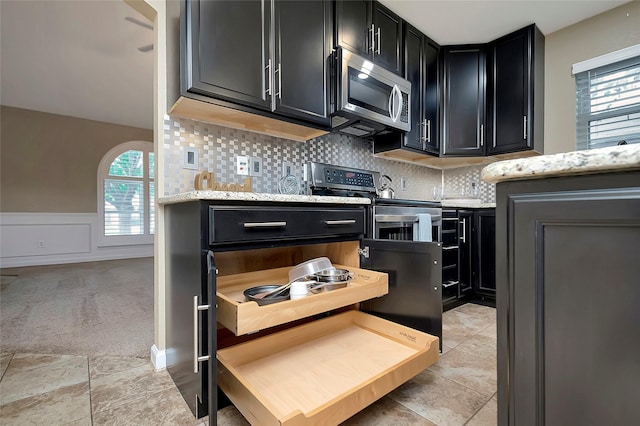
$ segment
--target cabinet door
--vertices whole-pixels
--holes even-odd
[[[187,76],[185,90],[264,109],[271,110],[271,100],[267,92],[269,46],[270,0],[257,1],[253,0],[240,2],[222,1],[199,1],[187,2],[187,35],[190,47],[185,65]]]
[[[442,254],[440,245],[436,243],[405,241],[365,240],[361,243],[369,248],[369,258],[361,258],[361,264],[364,268],[387,273],[389,280],[389,293],[384,296],[366,301],[361,303],[361,310],[392,321],[439,337],[442,345],[442,292],[441,288],[442,276]]]
[[[337,45],[364,56],[370,56],[371,38],[373,34],[371,26],[371,0],[338,0],[336,3],[336,41]]]
[[[404,134],[403,146],[423,151],[424,147],[424,119],[422,111],[423,97],[423,73],[424,69],[423,64],[423,43],[424,37],[422,33],[409,24],[405,24],[405,47],[404,51],[405,61],[405,78],[411,82],[411,103],[410,105],[412,129]]]
[[[445,49],[444,60],[444,139],[443,154],[454,156],[484,156],[484,115],[485,93],[485,58],[483,47],[466,47],[449,47]]]
[[[459,230],[459,247],[458,254],[459,258],[458,262],[459,274],[459,292],[458,296],[462,297],[472,290],[473,272],[473,244],[474,240],[472,231],[473,211],[458,210]]]
[[[491,102],[490,106],[492,118],[490,131],[491,139],[488,149],[489,154],[496,154],[531,149],[529,141],[529,123],[530,119],[529,102],[530,96],[529,89],[531,63],[530,58],[531,35],[529,30],[525,29],[500,39],[491,45],[491,62],[489,66],[491,71],[490,94]]]
[[[402,19],[397,15],[381,4],[377,2],[373,2],[372,22],[375,29],[374,38],[375,51],[374,52],[374,62],[399,75],[402,75],[402,54],[403,38]]]
[[[279,113],[328,125],[328,60],[331,50],[331,15],[330,10],[331,2],[320,0],[312,1],[275,1],[275,59],[274,64],[275,110]]]
[[[426,120],[425,127],[425,146],[427,151],[437,154],[440,152],[440,136],[439,131],[440,127],[439,123],[440,113],[440,89],[439,68],[440,48],[438,44],[425,37],[423,67],[424,65],[424,85],[422,90],[423,102],[423,120]]]
[[[475,270],[475,289],[479,294],[495,295],[495,214],[495,210],[482,210],[476,212],[475,220],[476,250],[475,258],[477,262]]]

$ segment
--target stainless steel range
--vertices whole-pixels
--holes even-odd
[[[389,274],[389,292],[386,296],[361,303],[362,310],[439,337],[442,349],[442,262],[441,237],[442,209],[440,203],[425,201],[378,198],[380,172],[316,163],[310,163],[310,183],[312,194],[319,195],[353,196],[370,198],[372,203],[367,216],[367,244],[369,251],[361,266]]]

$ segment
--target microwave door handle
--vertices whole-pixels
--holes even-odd
[[[393,122],[397,122],[401,113],[402,109],[402,94],[398,86],[394,84],[394,87],[392,91],[393,95],[394,102],[394,113],[391,118]]]
[[[393,88],[389,96],[388,105],[388,109],[389,117],[393,119],[394,113],[393,109],[394,105],[394,101],[395,91],[394,92],[395,87]]]

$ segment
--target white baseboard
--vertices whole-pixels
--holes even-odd
[[[156,371],[166,369],[166,350],[159,350],[155,344],[151,347],[150,353],[151,361]]]
[[[101,246],[99,242],[99,226],[97,213],[44,213],[0,213],[0,267],[4,268],[86,262],[145,257],[152,257],[154,253],[152,244]]]

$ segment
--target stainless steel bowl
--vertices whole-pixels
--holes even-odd
[[[255,295],[266,293],[272,291],[281,286],[281,284],[277,284],[273,285],[262,285],[246,289],[243,293],[247,301],[255,301],[259,306],[271,304],[287,300],[290,298],[289,290],[287,289],[281,295],[265,298],[256,298]]]
[[[346,287],[348,283],[348,280],[344,281],[323,282],[319,282],[315,285],[311,285],[309,290],[314,294],[321,293],[337,289]]]
[[[327,270],[320,271],[312,275],[313,279],[319,282],[344,282],[348,281],[351,277],[350,272],[345,269],[325,269]]]

